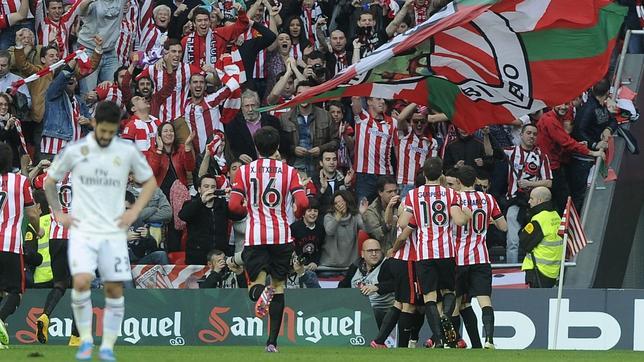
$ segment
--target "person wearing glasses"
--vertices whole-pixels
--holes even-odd
[[[393,282],[393,278],[382,278],[381,273],[386,274],[387,263],[385,261],[383,251],[379,242],[375,239],[368,239],[363,242],[361,252],[361,257],[351,265],[345,277],[338,285],[339,288],[356,288],[360,290],[363,295],[368,296],[374,313],[378,328],[381,326],[384,316],[394,303]]]

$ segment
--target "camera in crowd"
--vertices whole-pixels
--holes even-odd
[[[312,65],[312,69],[315,75],[315,78],[319,79],[321,78],[325,78],[326,73],[326,69],[325,68],[322,64],[317,63]]]

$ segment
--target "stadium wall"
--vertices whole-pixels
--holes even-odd
[[[126,345],[171,345],[179,348],[185,345],[264,345],[269,321],[252,317],[252,307],[245,290],[126,290],[126,314],[119,343]],[[562,305],[560,332],[558,344],[560,349],[596,350],[619,349],[644,350],[644,290],[580,289],[565,290]],[[368,300],[356,290],[301,290],[287,290],[287,306],[280,345],[295,345],[367,346],[376,333],[376,326]],[[496,325],[495,342],[498,348],[506,349],[547,348],[553,341],[556,310],[556,289],[544,290],[495,290],[493,297]],[[36,320],[40,313],[48,290],[29,290],[25,295],[20,308],[8,321],[12,344],[36,344]],[[71,311],[68,292],[52,316],[49,331],[51,344],[66,344],[71,331]],[[100,332],[102,317],[102,292],[94,291],[94,329]],[[427,337],[427,330],[420,335]]]

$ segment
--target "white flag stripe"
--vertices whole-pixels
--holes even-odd
[[[536,25],[545,13],[550,4],[550,0],[541,0],[539,1],[525,1],[517,5],[515,11],[501,13],[512,25],[515,32],[525,32],[532,31],[536,26]]]
[[[448,29],[443,32],[444,33],[460,40],[486,53],[490,58],[494,58],[494,54],[488,42],[479,34],[473,32],[466,28],[462,27],[455,27],[457,28]]]
[[[473,64],[477,65],[478,69],[482,70],[488,75],[498,80],[498,75],[489,71],[486,67],[479,62],[471,58],[466,56],[466,54],[460,54],[449,50],[438,45],[435,48],[435,54],[439,54],[443,53],[457,58],[455,59],[461,58],[465,58]],[[453,57],[448,59],[454,59]],[[431,64],[434,65],[434,63]],[[468,63],[463,63],[466,64]]]

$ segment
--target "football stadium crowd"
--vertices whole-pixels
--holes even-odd
[[[369,298],[379,321],[393,302],[392,294],[378,293],[376,272],[397,238],[398,208],[419,177],[423,185],[423,164],[432,157],[442,158],[444,186],[459,190],[461,169],[475,170],[475,189],[493,195],[507,221],[507,232],[490,225],[485,253],[491,263],[521,264],[526,253],[518,235],[530,218],[530,190],[544,186],[552,191],[551,207],[561,214],[570,195],[578,211],[582,209],[589,175],[597,157],[604,157],[611,136],[618,128],[615,105],[609,101],[610,82],[603,79],[571,102],[522,116],[511,124],[487,126],[471,133],[456,127],[438,110],[404,101],[365,97],[350,97],[319,103],[303,103],[286,109],[260,108],[284,103],[365,58],[395,36],[424,21],[448,1],[442,0],[246,0],[197,1],[187,0],[3,0],[0,21],[0,141],[9,145],[13,155],[11,171],[28,176],[34,202],[39,205],[42,236],[24,219],[24,253],[31,287],[53,286],[48,239],[67,239],[68,231],[51,218],[43,190],[49,164],[67,145],[92,131],[94,107],[101,101],[115,102],[122,111],[121,138],[131,140],[145,156],[154,173],[159,189],[127,233],[131,264],[162,264],[208,265],[211,270],[200,282],[201,287],[244,287],[243,268],[229,259],[242,251],[245,232],[262,234],[228,209],[232,184],[239,167],[259,158],[252,136],[265,125],[279,130],[281,159],[297,169],[310,203],[306,212],[290,226],[295,245],[288,287],[320,287],[319,277],[339,277],[341,287],[359,287]],[[73,187],[67,177],[58,184],[61,206],[73,207]],[[132,179],[124,196],[127,205],[133,205],[142,187]],[[5,232],[0,240],[3,252],[22,251]],[[642,28],[636,12],[627,27]],[[276,202],[270,192],[264,192],[262,203]],[[619,1],[635,9],[641,1]]]

